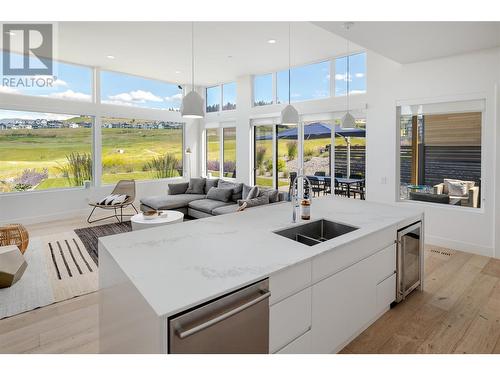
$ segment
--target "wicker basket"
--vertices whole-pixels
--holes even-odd
[[[9,225],[0,227],[0,246],[17,245],[23,255],[26,250],[29,243],[29,236],[27,231],[23,225],[19,224],[13,224]]]

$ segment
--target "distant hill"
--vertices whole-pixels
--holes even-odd
[[[92,118],[88,116],[77,116],[79,117],[74,117],[63,121],[66,123],[77,123],[75,124],[83,123],[87,123],[92,122]]]

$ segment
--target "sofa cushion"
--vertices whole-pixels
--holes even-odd
[[[233,213],[237,212],[238,208],[239,208],[238,204],[233,204],[235,203],[228,205],[216,208],[212,210],[212,215],[216,215],[215,216]]]
[[[189,185],[189,183],[187,182],[183,182],[181,183],[176,183],[168,184],[168,191],[169,195],[173,195],[184,194],[186,191]]]
[[[448,181],[448,193],[450,196],[465,197],[468,195],[467,184],[466,182],[462,181]]]
[[[191,201],[188,205],[189,208],[210,214],[212,214],[212,211],[217,208],[229,205],[234,205],[234,203],[232,202],[223,202],[215,200],[209,199],[198,199],[200,200]]]
[[[191,178],[189,182],[189,185],[186,191],[186,194],[204,194],[205,190],[205,186],[206,180],[205,178]]]
[[[210,188],[219,186],[218,185],[219,179],[206,179],[205,188],[205,194],[207,194],[210,189]]]
[[[141,199],[141,204],[152,208],[158,210],[162,210],[182,208],[187,206],[189,202],[205,198],[205,194],[180,194],[178,195],[166,195],[146,197]]]
[[[228,188],[233,189],[232,199],[235,203],[238,199],[242,199],[242,195],[243,183],[238,183],[229,181],[219,180],[218,185],[219,188],[223,188],[227,189]]]
[[[250,200],[248,199],[253,199],[259,196],[260,192],[260,190],[258,186],[255,186],[250,190],[245,199]]]
[[[259,197],[265,195],[267,195],[269,198],[269,203],[275,203],[280,201],[279,191],[278,190],[270,189],[261,189],[259,195]]]
[[[466,186],[466,192],[468,193],[470,189],[474,187],[475,186],[475,182],[473,181],[465,181],[453,179],[445,179],[443,180],[444,184],[443,189],[443,193],[446,194],[453,195],[451,194],[450,193],[450,182],[457,182],[464,183]]]
[[[219,201],[224,202],[228,202],[231,198],[233,191],[232,189],[228,189],[212,187],[209,191],[207,195],[207,199],[210,199]]]
[[[250,191],[254,186],[250,186],[250,185],[243,184],[242,189],[242,199],[247,199],[248,195]]]

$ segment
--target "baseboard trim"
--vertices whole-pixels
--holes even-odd
[[[463,241],[459,241],[451,240],[447,238],[443,238],[438,236],[426,235],[425,240],[426,245],[433,245],[452,249],[467,252],[490,257],[495,257],[495,251],[494,247],[487,247],[479,245],[472,243],[468,243]]]
[[[71,210],[43,215],[24,217],[19,217],[11,219],[8,221],[4,221],[0,222],[0,225],[4,225],[14,223],[20,223],[24,225],[28,225],[60,220],[71,219],[78,217],[83,217],[89,214],[90,212],[88,208],[85,209]]]

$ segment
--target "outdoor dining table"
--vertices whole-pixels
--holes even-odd
[[[359,184],[365,181],[365,179],[351,178],[340,178],[336,177],[335,179],[338,183],[346,186],[347,190],[347,197],[350,197],[350,193],[351,185],[354,185]],[[311,180],[315,180],[321,182],[324,186],[326,182],[329,182],[331,187],[331,176],[306,176]]]

